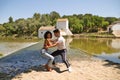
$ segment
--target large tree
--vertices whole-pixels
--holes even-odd
[[[56,20],[59,18],[60,18],[60,17],[59,13],[58,13],[54,11],[50,13],[50,20],[52,21],[51,25],[55,25],[56,24]]]
[[[9,23],[13,23],[13,19],[10,15],[9,19]]]

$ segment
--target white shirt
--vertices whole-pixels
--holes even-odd
[[[65,43],[65,39],[61,36],[59,38],[58,36],[57,44],[58,42],[57,49],[59,50],[66,49]]]

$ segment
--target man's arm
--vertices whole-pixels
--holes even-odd
[[[54,47],[58,45],[58,42],[53,43],[52,45],[48,46],[45,47],[48,48]]]

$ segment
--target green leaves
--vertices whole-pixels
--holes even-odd
[[[8,23],[0,24],[0,35],[3,36],[10,36],[17,35],[18,37],[25,36],[37,36],[38,34],[38,29],[42,26],[55,26],[56,24],[57,19],[62,18],[68,18],[69,22],[69,27],[72,32],[75,33],[80,34],[78,33],[87,32],[98,32],[96,31],[103,29],[101,30],[106,30],[108,25],[114,22],[115,21],[119,20],[118,18],[112,17],[106,17],[106,18],[95,15],[89,14],[83,14],[85,15],[81,14],[65,15],[61,17],[58,12],[54,11],[50,12],[52,13],[46,14],[34,13],[32,17],[33,18],[26,18],[28,19],[21,18],[15,21],[12,20],[14,19],[10,16],[8,19],[9,21]]]

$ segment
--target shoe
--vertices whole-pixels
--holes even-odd
[[[70,72],[72,72],[72,68],[70,66],[67,70]]]

